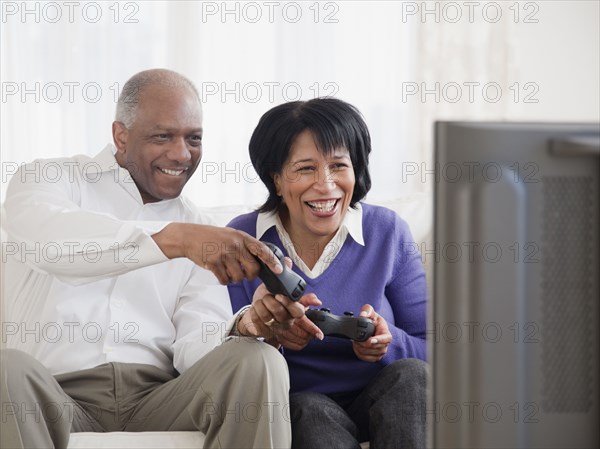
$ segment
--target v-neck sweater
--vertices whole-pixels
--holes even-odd
[[[383,207],[361,203],[363,210],[363,228],[364,246],[356,243],[349,235],[332,263],[323,273],[315,278],[309,278],[294,265],[293,270],[305,279],[307,285],[305,293],[315,293],[322,302],[322,307],[327,308],[334,314],[341,315],[348,311],[357,317],[363,304],[370,304],[386,321],[392,336],[392,341],[383,359],[374,363],[362,361],[355,354],[350,340],[337,337],[326,337],[323,341],[313,340],[301,351],[283,350],[290,372],[290,392],[312,391],[327,394],[349,393],[362,390],[381,369],[393,361],[403,358],[418,358],[426,361],[426,281],[418,245],[413,239],[407,223],[393,211]],[[251,303],[254,292],[260,283],[260,279],[228,285],[233,312]],[[245,231],[255,237],[258,212],[252,212],[233,219],[228,226]],[[275,228],[271,226],[259,239],[275,244],[288,256]]]

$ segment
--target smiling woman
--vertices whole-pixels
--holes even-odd
[[[349,206],[356,207],[357,202],[365,196],[371,185],[371,178],[367,167],[371,147],[370,134],[360,113],[352,105],[333,98],[323,98],[306,102],[290,102],[274,108],[264,114],[250,140],[250,157],[258,174],[269,190],[269,196],[259,211],[264,212],[276,212],[294,245],[303,255],[294,263],[304,263],[310,270],[316,264],[325,248],[341,226]]]
[[[332,154],[324,155],[318,150],[311,131],[306,130],[299,135],[292,146],[286,164],[281,173],[276,173],[273,178],[278,196],[282,198],[282,205],[280,217],[292,240],[297,246],[305,247],[313,244],[322,249],[331,240],[339,228],[352,198],[355,180],[351,158],[345,148],[334,150]],[[311,260],[304,260],[311,269],[321,255],[320,251],[313,252]]]
[[[369,440],[377,447],[425,447],[425,423],[418,412],[400,419],[394,411],[410,405],[411,410],[424,410],[426,377],[425,350],[426,283],[418,251],[406,251],[413,239],[406,223],[391,210],[361,202],[371,186],[368,164],[371,142],[369,131],[359,111],[350,104],[334,98],[318,98],[305,102],[291,102],[274,107],[262,116],[251,138],[249,149],[254,167],[269,191],[269,197],[259,210],[234,219],[229,225],[283,248],[294,263],[293,269],[306,281],[308,295],[317,295],[324,306],[337,316],[353,311],[374,321],[374,336],[364,341],[351,341],[329,336],[322,342],[310,332],[310,320],[305,316],[288,325],[276,319],[278,310],[261,305],[272,296],[255,280],[228,286],[234,311],[250,304],[274,333],[267,341],[284,346],[290,374],[290,402],[293,448],[352,447]]]
[[[280,173],[274,173],[273,178],[278,196],[283,200],[280,217],[293,242],[299,247],[315,246],[323,249],[333,237],[339,228],[352,199],[355,181],[351,157],[345,148],[336,149],[324,154],[318,149],[313,133],[306,129],[296,139],[290,150],[288,160]],[[320,251],[311,252],[312,257],[306,256],[304,261],[311,270],[321,255]]]

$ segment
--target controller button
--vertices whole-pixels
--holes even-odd
[[[358,327],[366,328],[368,327],[368,323],[366,321],[360,320],[358,322]]]
[[[325,313],[329,313],[331,312],[329,308],[320,308],[320,311],[327,312]]]
[[[345,311],[344,314],[346,316],[352,317],[354,316],[353,312],[347,311]]]

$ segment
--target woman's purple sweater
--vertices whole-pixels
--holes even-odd
[[[386,354],[380,362],[372,363],[359,360],[353,352],[350,340],[334,337],[325,337],[324,341],[312,340],[302,351],[284,350],[290,373],[291,392],[311,391],[328,394],[347,393],[362,390],[385,365],[402,358],[418,358],[426,361],[426,282],[420,256],[407,224],[394,212],[386,208],[361,203],[363,212],[363,235],[365,246],[358,244],[349,236],[335,259],[324,273],[313,279],[308,278],[294,266],[293,270],[306,280],[306,293],[315,293],[332,314],[341,315],[348,310],[357,316],[362,306],[368,303],[386,320],[393,338]],[[256,279],[228,285],[233,312],[251,303],[254,291],[262,281]],[[257,211],[234,218],[228,226],[256,235]],[[288,256],[274,226],[259,239],[275,244]]]

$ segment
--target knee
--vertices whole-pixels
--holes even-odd
[[[22,351],[14,349],[2,349],[0,352],[0,381],[8,390],[13,395],[18,393],[24,390],[26,384],[35,383],[39,378],[43,378],[47,370],[40,362],[30,355]]]
[[[330,419],[331,415],[336,415],[339,411],[340,407],[331,399],[327,396],[323,394],[311,392],[302,392],[300,393],[291,393],[289,397],[292,422],[298,422],[303,419],[307,419],[312,422],[324,423]]]
[[[401,366],[403,370],[409,371],[421,376],[427,376],[429,371],[429,364],[421,359],[413,358],[405,358],[407,359],[402,359],[395,361]]]
[[[300,393],[290,393],[290,406],[292,410],[297,409],[295,410],[310,412],[322,410],[325,408],[324,405],[329,398],[324,395],[319,393],[307,392]]]
[[[424,388],[426,387],[429,375],[429,365],[425,362],[419,359],[413,358],[409,358],[407,359],[401,359],[396,361],[389,365],[390,369],[394,371],[395,375],[404,383],[408,383],[420,386]]]
[[[32,356],[22,351],[14,349],[2,349],[0,352],[0,365],[2,369],[3,376],[10,374],[10,377],[21,377],[41,368],[43,369],[43,365]]]
[[[258,378],[261,376],[266,379],[281,378],[289,385],[289,374],[287,364],[282,354],[272,346],[266,343],[251,339],[240,339],[234,342],[230,342],[235,346],[235,358],[238,370],[246,373],[251,372]]]

